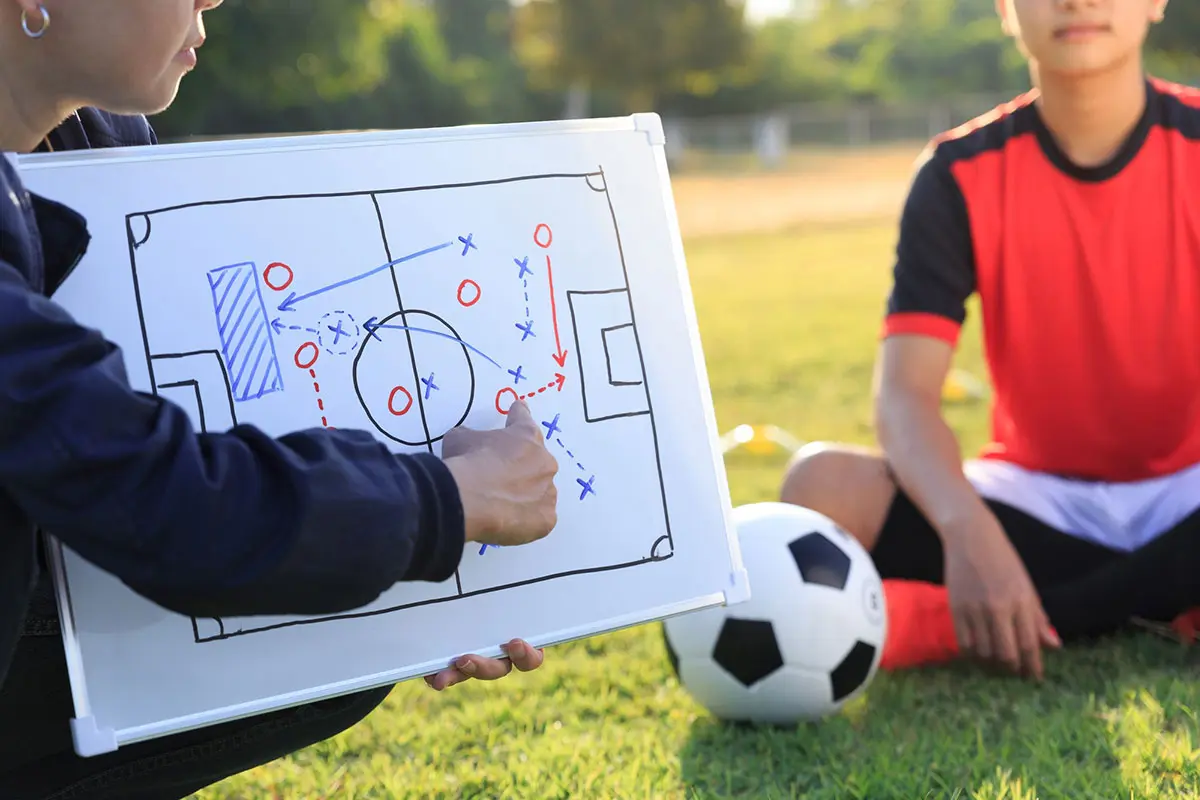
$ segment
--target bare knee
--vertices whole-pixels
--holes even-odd
[[[832,519],[870,548],[877,538],[895,494],[895,486],[884,460],[877,451],[857,446],[826,443],[813,443],[801,448],[789,464],[781,488],[780,501],[809,508]]]

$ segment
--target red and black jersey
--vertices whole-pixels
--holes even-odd
[[[979,293],[985,352],[995,390],[991,442],[981,454],[1051,474],[1106,481],[1134,481],[1171,473],[1200,461],[1200,91],[1149,78],[1145,113],[1118,153],[1103,166],[1083,168],[1069,161],[1044,125],[1032,92],[934,140],[916,173],[902,214],[893,284],[883,334],[923,334],[956,343],[971,294]]]

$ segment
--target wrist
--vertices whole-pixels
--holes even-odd
[[[466,543],[478,543],[485,527],[481,524],[482,518],[482,510],[475,488],[477,482],[475,465],[472,460],[464,456],[455,456],[444,460],[445,465],[456,483],[463,512],[465,539]]]
[[[969,497],[965,497],[936,511],[931,517],[932,524],[942,540],[944,547],[956,547],[970,544],[977,540],[981,529],[987,527],[987,519],[991,512],[983,501],[972,491]]]

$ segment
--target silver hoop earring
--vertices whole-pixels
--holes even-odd
[[[38,9],[42,18],[42,23],[40,28],[36,31],[31,29],[29,23],[28,11],[22,11],[21,18],[21,27],[26,36],[32,39],[37,39],[42,37],[46,32],[50,24],[50,16],[44,5],[39,4]]]

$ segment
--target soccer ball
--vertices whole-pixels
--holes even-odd
[[[758,503],[736,507],[733,516],[752,595],[748,601],[668,618],[662,623],[668,658],[683,687],[716,717],[730,721],[780,725],[819,720],[837,712],[865,689],[877,672],[886,634],[886,612],[881,580],[868,554],[858,541],[825,516],[803,507],[782,503]]]

